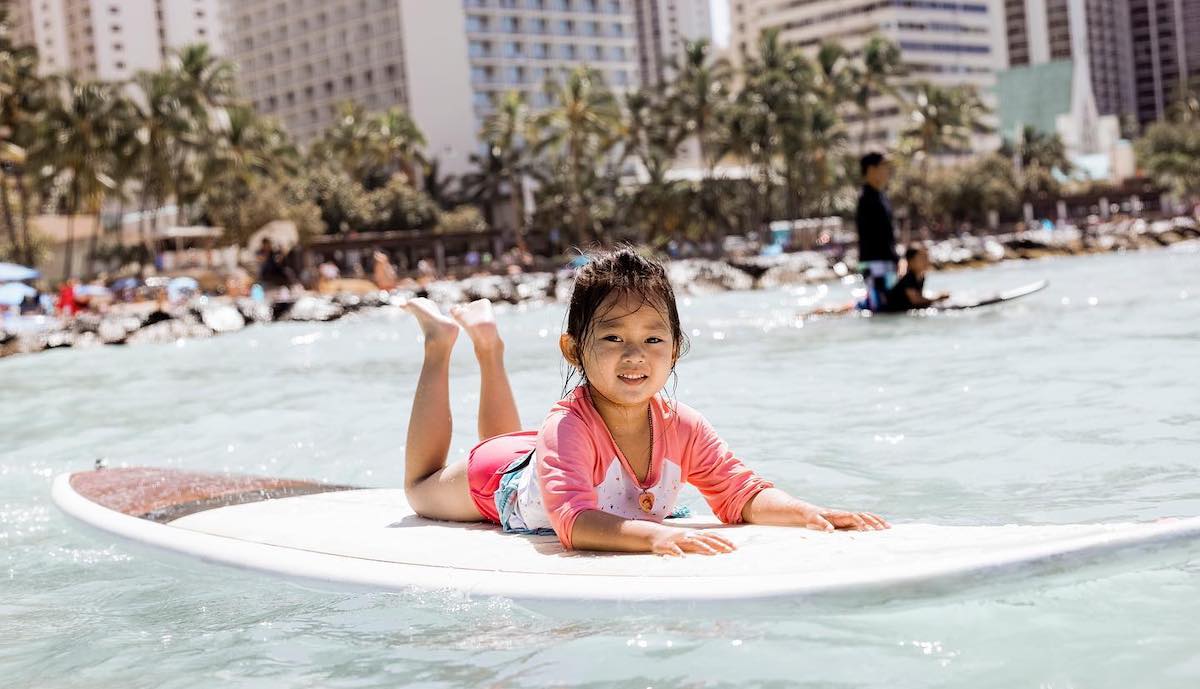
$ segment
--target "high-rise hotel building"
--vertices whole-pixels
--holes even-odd
[[[998,73],[1007,63],[1002,0],[731,0],[731,58],[739,65],[756,52],[760,35],[768,29],[778,29],[781,42],[802,47],[815,54],[822,42],[836,41],[851,51],[859,51],[870,37],[880,34],[898,44],[908,80],[922,80],[945,86],[968,85],[977,87],[986,99]],[[895,145],[905,119],[898,102],[884,96],[873,101],[874,120],[871,138],[876,145]],[[995,142],[980,142],[981,147]]]
[[[558,79],[571,70],[585,64],[597,70],[612,89],[622,91],[633,89],[639,84],[638,65],[638,40],[632,0],[463,0],[474,111],[480,119],[489,112],[499,95],[514,90],[524,94],[526,102],[535,108],[549,106],[551,98],[544,88],[547,80]]]
[[[445,171],[461,172],[469,168],[468,157],[476,151],[478,127],[502,94],[516,90],[535,108],[549,106],[546,83],[585,63],[598,70],[613,89],[626,90],[639,85],[638,40],[632,0],[226,0],[225,22],[230,56],[239,63],[241,83],[261,113],[278,116],[300,141],[309,141],[333,122],[338,102],[352,99],[375,111],[396,105],[406,108],[428,138],[430,155],[439,158]]]
[[[639,63],[641,83],[647,85],[658,85],[669,79],[673,65],[683,56],[687,43],[702,40],[712,41],[713,36],[710,0],[636,0],[635,5],[639,44]]]
[[[5,4],[9,10],[15,39],[18,44],[35,46],[39,54],[41,70],[45,73],[71,73],[82,79],[127,80],[138,71],[158,69],[171,51],[189,44],[204,42],[218,55],[223,50],[218,0],[9,0]]]
[[[1005,0],[1006,25],[1011,66],[1034,65],[1061,59],[1085,59],[1099,112],[1103,114],[1127,115],[1144,124],[1163,117],[1176,96],[1179,86],[1200,73],[1200,0]]]

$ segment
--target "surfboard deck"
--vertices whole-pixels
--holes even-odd
[[[506,534],[490,524],[458,524],[421,519],[408,507],[402,490],[361,488],[314,482],[148,468],[116,468],[59,475],[53,483],[52,499],[66,514],[88,525],[135,542],[216,563],[332,586],[375,590],[450,589],[470,594],[534,601],[689,602],[804,598],[836,593],[885,590],[899,595],[907,588],[949,590],[1014,574],[1078,567],[1098,560],[1131,559],[1150,552],[1187,552],[1176,546],[1200,540],[1200,517],[1146,523],[1090,524],[1038,526],[949,526],[900,522],[888,531],[827,533],[795,528],[720,524],[710,517],[674,521],[696,527],[721,529],[739,548],[724,556],[668,558],[644,554],[589,553],[564,550],[556,537]]]
[[[1041,291],[1049,285],[1047,280],[1038,281],[979,298],[957,301],[952,298],[931,308],[940,311],[962,310],[997,304],[1015,300]]]

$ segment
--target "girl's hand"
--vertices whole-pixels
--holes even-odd
[[[735,545],[726,538],[708,530],[685,530],[673,527],[663,527],[662,532],[651,542],[651,552],[662,555],[675,556],[681,556],[686,553],[694,553],[706,555],[713,555],[731,552],[736,549]]]
[[[855,512],[826,508],[813,505],[805,513],[805,527],[818,530],[829,531],[836,529],[850,529],[862,531],[871,530],[881,530],[890,528],[890,524],[881,517],[869,512]]]

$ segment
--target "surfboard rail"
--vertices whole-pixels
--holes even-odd
[[[1162,551],[1180,543],[1200,540],[1200,517],[1145,523],[1051,526],[952,527],[923,524],[897,524],[891,531],[818,533],[783,527],[728,527],[731,535],[750,534],[761,541],[747,567],[732,567],[734,555],[675,559],[646,555],[564,552],[555,537],[520,537],[480,525],[454,525],[424,520],[406,511],[401,492],[393,489],[343,489],[222,506],[167,521],[122,512],[83,496],[72,485],[72,474],[62,474],[53,481],[52,500],[67,515],[87,525],[135,543],[213,563],[334,587],[385,591],[450,590],[476,596],[557,602],[719,602],[785,599],[885,591],[900,596],[907,590],[958,589],[1008,573],[1037,574],[1138,552]],[[822,554],[867,550],[890,539],[938,539],[939,534],[969,539],[965,548],[941,557],[903,557],[903,548],[878,567],[831,567],[827,570],[789,571],[777,564],[767,567],[772,539],[782,548],[816,547]],[[325,539],[305,531],[324,521],[313,511],[353,509],[359,524],[375,524],[374,549],[354,546],[352,537],[331,524]],[[430,542],[455,547],[454,538],[466,547],[480,543],[497,552],[524,553],[521,559],[464,563],[428,549]],[[249,519],[264,523],[279,539],[276,543],[235,536]],[[423,532],[422,551],[404,554],[404,539]],[[992,552],[985,546],[988,539],[1010,544]],[[973,533],[980,537],[979,548],[969,545]],[[697,527],[718,525],[694,520]],[[272,515],[273,523],[263,522],[263,515]]]

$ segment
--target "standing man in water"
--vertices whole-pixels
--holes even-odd
[[[885,309],[887,291],[895,284],[898,260],[891,204],[883,193],[891,174],[890,164],[880,152],[870,152],[861,158],[860,165],[864,182],[856,212],[856,222],[859,240],[859,263],[867,291],[866,305],[872,312]]]

